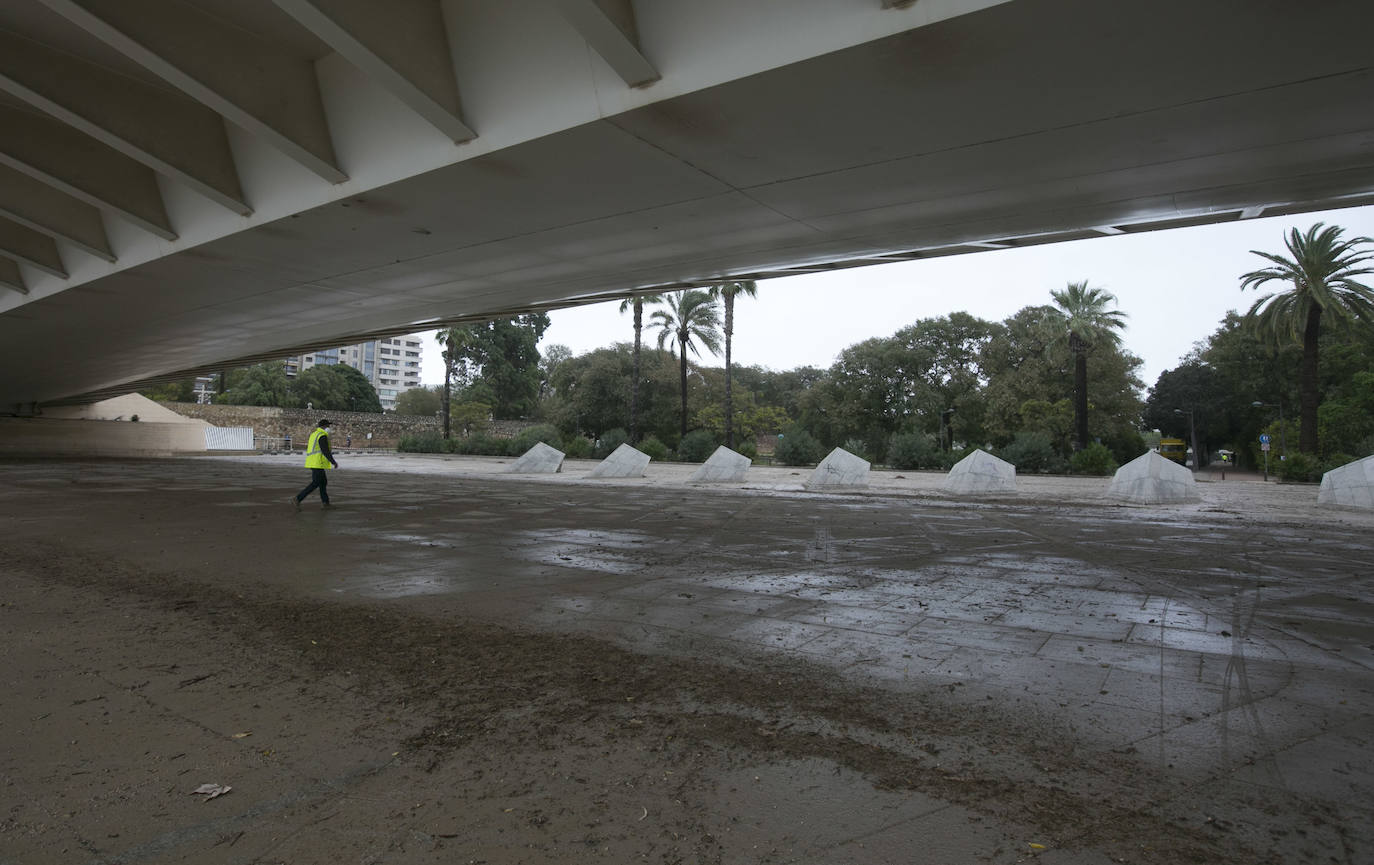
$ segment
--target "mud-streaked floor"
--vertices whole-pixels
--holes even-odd
[[[1202,503],[1144,509],[1105,502],[1101,479],[1023,478],[1021,494],[968,502],[940,494],[937,475],[881,473],[865,495],[804,493],[794,469],[751,469],[749,483],[723,489],[688,485],[679,466],[627,483],[588,482],[575,462],[553,478],[501,476],[497,460],[348,456],[330,479],[335,508],[287,503],[305,473],[284,458],[0,463],[0,689],[1,863],[92,862],[919,862],[1365,862],[1374,850],[1374,563],[1368,514],[1316,509],[1314,488],[1204,477]],[[189,792],[206,782],[235,788],[212,801]]]

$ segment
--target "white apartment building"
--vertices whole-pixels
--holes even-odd
[[[327,349],[285,359],[287,375],[293,377],[298,373],[317,365],[348,365],[360,370],[377,391],[383,411],[393,410],[398,396],[406,390],[421,385],[421,334],[410,334],[405,336],[384,338],[359,344]]]

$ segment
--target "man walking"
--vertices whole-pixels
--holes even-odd
[[[311,483],[293,497],[294,506],[299,511],[302,500],[318,488],[324,508],[331,507],[327,491],[327,469],[338,465],[332,454],[329,435],[330,420],[321,418],[317,427],[310,435],[307,447],[305,465],[312,473]]]

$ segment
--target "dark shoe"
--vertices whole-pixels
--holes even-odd
[[[322,508],[330,508],[332,507],[331,503],[327,502],[322,503]]]
[[[294,504],[295,509],[299,511],[301,507],[301,503],[298,497],[292,496],[290,501]]]

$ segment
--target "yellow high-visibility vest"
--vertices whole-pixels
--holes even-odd
[[[305,467],[312,468],[328,469],[332,466],[320,447],[320,439],[329,435],[328,431],[322,428],[317,428],[311,433],[308,443],[305,462]]]

